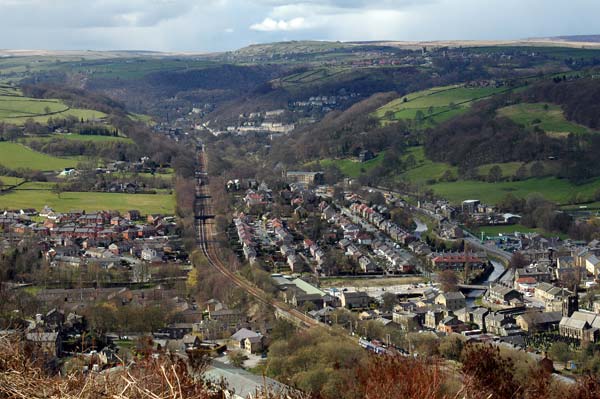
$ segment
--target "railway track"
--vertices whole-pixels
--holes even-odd
[[[203,253],[210,265],[228,278],[237,286],[246,292],[260,302],[273,308],[280,316],[293,322],[300,327],[306,329],[318,326],[325,326],[301,312],[291,308],[286,304],[268,297],[263,290],[255,286],[248,281],[229,269],[222,261],[218,254],[214,243],[211,239],[213,236],[213,226],[204,215],[213,215],[212,209],[211,200],[206,183],[208,180],[206,173],[206,158],[202,150],[199,154],[199,161],[200,169],[196,175],[203,175],[202,179],[197,179],[196,184],[196,210],[197,218],[196,222],[198,238],[200,247]]]

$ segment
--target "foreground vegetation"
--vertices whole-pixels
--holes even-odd
[[[467,344],[463,336],[455,335],[440,338],[431,333],[409,333],[404,335],[401,347],[410,348],[412,354],[418,353],[418,358],[399,356],[378,356],[370,355],[340,331],[328,332],[317,329],[295,333],[278,325],[273,330],[275,340],[270,347],[268,359],[260,371],[307,392],[310,397],[353,399],[370,398],[412,398],[444,399],[461,397],[479,399],[532,399],[569,397],[574,398],[593,398],[600,394],[600,381],[591,377],[585,377],[580,381],[567,386],[551,377],[552,367],[548,365],[548,360],[540,362],[524,352],[478,344]]]

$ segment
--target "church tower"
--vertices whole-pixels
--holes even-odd
[[[562,313],[563,317],[571,317],[571,316],[574,312],[579,310],[578,297],[577,290],[575,289],[573,294],[571,294],[563,298],[562,309]]]

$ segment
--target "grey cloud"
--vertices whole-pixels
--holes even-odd
[[[570,34],[597,34],[597,17],[600,13],[600,3],[596,0],[572,0],[567,3],[550,0],[260,0],[0,0],[0,48],[99,49],[130,49],[208,51],[235,49],[252,43],[287,40],[376,40],[501,39]]]

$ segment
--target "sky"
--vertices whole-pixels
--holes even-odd
[[[376,40],[420,41],[425,40],[498,40],[600,33],[597,20],[600,13],[600,1],[596,0],[309,0],[298,1],[277,0],[0,0],[0,49],[97,50],[138,50],[206,52],[232,50],[256,43],[295,40],[365,41]]]

